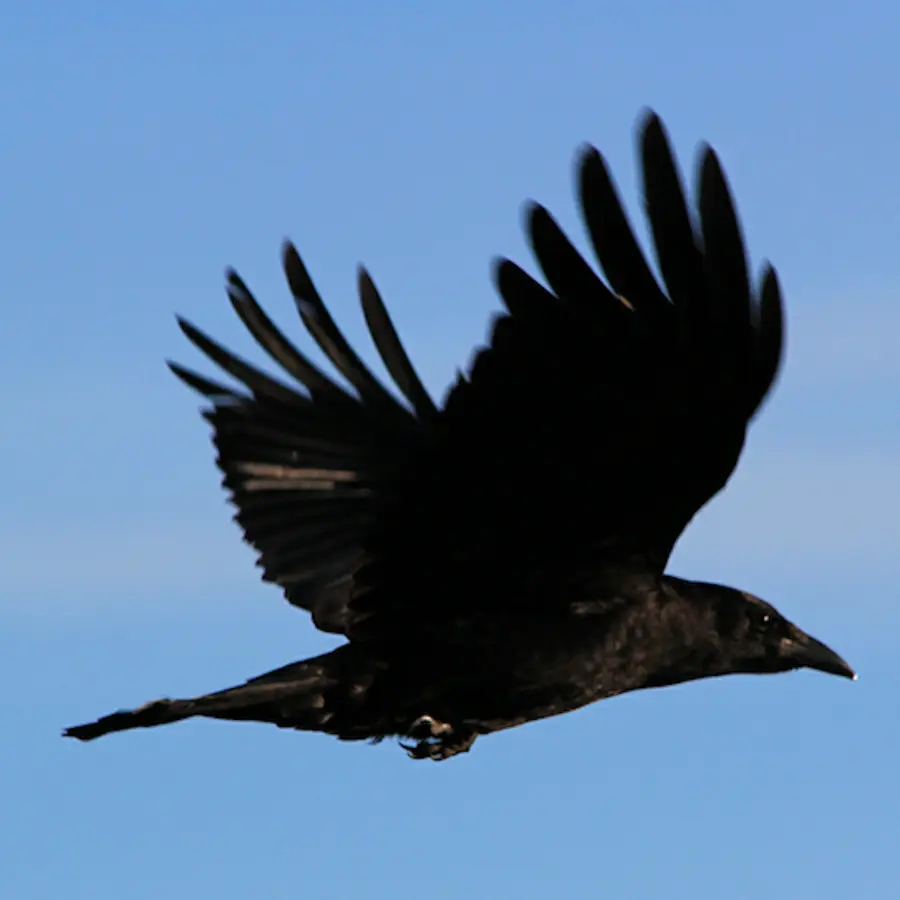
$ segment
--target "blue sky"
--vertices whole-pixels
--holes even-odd
[[[6,11],[0,39],[0,224],[3,513],[0,520],[0,664],[6,693],[0,725],[0,896],[38,898],[380,898],[425,891],[430,898],[599,896],[627,900],[895,898],[900,876],[900,722],[898,716],[900,397],[900,216],[897,12],[892,2],[527,3],[181,3],[34,3]],[[197,401],[165,371],[164,357],[203,366],[173,323],[177,310],[241,352],[254,353],[222,292],[222,269],[234,264],[272,315],[310,348],[293,316],[277,255],[284,235],[296,241],[334,315],[371,361],[354,292],[356,262],[370,267],[418,368],[437,396],[468,358],[498,304],[488,277],[490,258],[503,253],[532,266],[520,229],[520,204],[530,196],[546,204],[584,247],[573,191],[573,154],[587,140],[604,150],[632,212],[638,212],[632,127],[644,104],[660,111],[688,171],[698,140],[718,148],[736,195],[754,263],[776,262],[788,298],[788,365],[728,491],[702,513],[676,549],[673,572],[736,584],[760,594],[848,658],[861,674],[856,684],[806,672],[775,678],[734,678],[629,696],[479,741],[473,753],[440,766],[412,763],[395,745],[355,746],[260,726],[198,721],[79,745],[58,738],[60,727],[161,695],[188,695],[219,688],[332,645],[270,587],[261,584],[224,501]]]

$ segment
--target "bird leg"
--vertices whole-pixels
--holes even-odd
[[[476,738],[475,732],[467,730],[458,730],[448,723],[439,721],[428,715],[423,715],[414,721],[407,732],[409,736],[418,740],[415,745],[400,744],[412,759],[430,759],[436,761],[444,760],[463,752],[468,752]]]

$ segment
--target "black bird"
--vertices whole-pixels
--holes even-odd
[[[596,275],[543,207],[532,204],[526,214],[529,238],[549,290],[508,259],[496,264],[496,283],[507,311],[495,319],[490,339],[438,408],[422,387],[368,272],[359,270],[360,301],[372,340],[403,401],[387,390],[356,355],[331,318],[293,245],[284,247],[284,268],[302,323],[352,389],[347,391],[316,368],[271,322],[236,273],[228,273],[228,299],[254,338],[297,386],[277,381],[224,349],[188,322],[178,321],[187,338],[247,390],[234,390],[170,362],[172,372],[212,403],[203,414],[213,427],[218,462],[247,540],[258,552],[264,579],[280,585],[290,603],[310,612],[315,626],[348,639],[332,652],[286,666],[229,689],[191,699],[163,699],[64,731],[84,741],[115,731],[160,725],[196,716],[263,722],[355,740],[407,737],[412,758],[440,760],[468,750],[478,736],[574,709],[625,692],[733,673],[776,673],[804,667],[855,678],[848,663],[751,593],[663,574],[674,544],[695,513],[727,483],[742,450],[747,427],[774,383],[784,349],[782,301],[775,269],[764,266],[757,293],[751,292],[743,240],[724,174],[712,148],[701,147],[697,175],[697,223],[694,227],[667,137],[659,117],[648,111],[638,129],[645,204],[665,293],[640,252],[601,154],[588,146],[577,169],[581,209],[605,282]]]

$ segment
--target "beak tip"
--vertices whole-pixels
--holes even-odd
[[[859,676],[852,667],[840,656],[830,648],[821,642],[799,631],[796,637],[786,640],[784,646],[787,656],[794,659],[800,666],[843,677],[855,682]]]

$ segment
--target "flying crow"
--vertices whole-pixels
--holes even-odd
[[[359,295],[368,330],[399,395],[386,389],[351,348],[332,319],[293,245],[283,248],[284,269],[301,321],[351,390],[325,375],[275,327],[236,273],[228,272],[228,296],[242,323],[283,372],[279,381],[232,354],[185,320],[178,321],[187,338],[245,389],[234,389],[171,363],[174,374],[206,398],[220,468],[246,539],[257,551],[264,579],[280,585],[289,603],[310,613],[315,627],[347,638],[335,651],[285,666],[232,688],[190,699],[163,699],[65,730],[78,740],[195,717],[260,721],[349,740],[410,739],[409,756],[441,760],[470,749],[477,736],[572,710],[624,692],[734,673],[776,673],[804,667],[855,678],[845,660],[749,592],[664,574],[673,546],[694,515],[727,483],[743,448],[746,429],[773,385],[783,354],[783,311],[775,269],[764,266],[756,291],[751,289],[741,231],[720,162],[708,145],[700,150],[693,218],[662,122],[649,111],[638,128],[644,199],[662,283],[654,276],[634,236],[602,155],[590,147],[578,164],[579,205],[604,281],[579,254],[544,207],[530,205],[527,232],[547,286],[507,259],[495,265],[496,284],[505,307],[466,376],[460,375],[438,408],[411,365],[370,275],[359,270]]]

